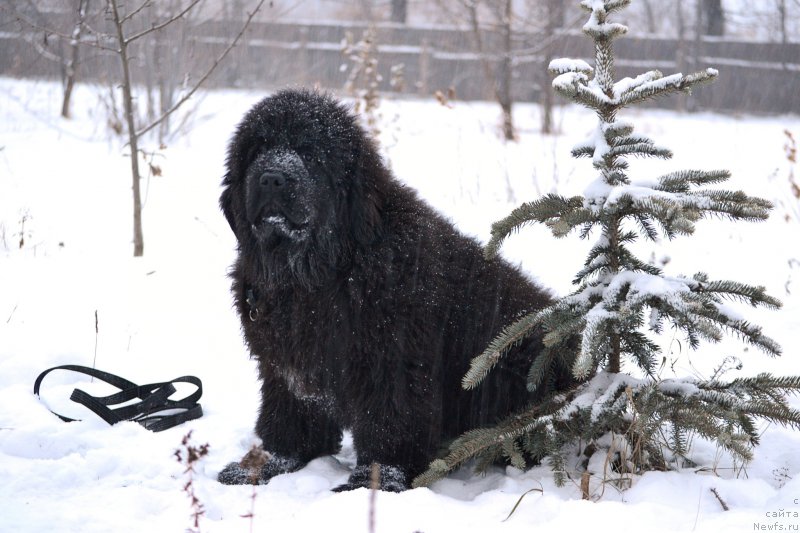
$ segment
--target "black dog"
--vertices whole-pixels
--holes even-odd
[[[540,336],[528,338],[507,355],[477,390],[466,392],[460,385],[471,358],[480,353],[500,330],[521,314],[547,305],[552,297],[503,260],[485,261],[478,243],[458,233],[451,224],[390,175],[375,147],[350,112],[327,95],[301,90],[285,90],[261,101],[245,115],[230,143],[220,205],[238,240],[238,258],[232,270],[233,291],[248,347],[259,365],[262,399],[256,430],[271,458],[259,473],[261,483],[280,473],[297,470],[313,458],[338,452],[343,429],[351,429],[358,460],[349,482],[336,490],[369,486],[371,463],[380,464],[382,490],[401,491],[434,459],[445,442],[467,430],[489,424],[537,399],[526,391],[526,372],[542,346]],[[218,475],[221,483],[250,483],[248,471],[233,462]]]

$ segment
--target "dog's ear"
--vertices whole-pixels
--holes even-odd
[[[232,194],[229,184],[223,191],[220,197],[220,206],[234,234],[236,234],[236,227],[232,204]]]

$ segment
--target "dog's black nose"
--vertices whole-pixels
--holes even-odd
[[[268,172],[263,173],[258,180],[262,187],[269,189],[280,189],[285,185],[286,181],[286,177],[282,173],[276,172]]]

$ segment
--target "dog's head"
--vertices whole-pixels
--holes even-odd
[[[386,189],[388,174],[372,144],[351,112],[328,95],[306,90],[284,90],[260,101],[243,117],[230,143],[220,205],[242,248],[257,249],[263,254],[287,254],[283,257],[274,257],[273,261],[308,260],[307,254],[317,254],[316,261],[337,261],[355,245],[373,243],[380,235],[381,191]]]

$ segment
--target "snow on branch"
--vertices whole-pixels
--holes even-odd
[[[628,106],[670,93],[683,91],[688,92],[696,85],[712,81],[718,74],[717,70],[709,68],[689,75],[678,73],[664,77],[657,69],[633,78],[625,78],[615,83],[612,88],[613,95],[609,96],[597,85],[590,78],[591,70],[567,70],[556,77],[552,83],[553,88],[563,96],[572,99],[589,108],[597,110],[607,106]],[[556,67],[569,66],[569,62],[563,65],[556,62]]]
[[[591,11],[589,19],[582,28],[585,33],[596,40],[610,40],[626,33],[628,29],[625,25],[617,23],[611,23],[607,22],[607,16],[627,6],[631,0],[585,0],[580,4],[583,8]]]
[[[598,86],[589,86],[589,76],[583,72],[572,72],[570,71],[557,76],[552,83],[554,90],[566,97],[574,100],[592,109],[598,109],[614,103]]]
[[[607,15],[614,13],[614,12],[622,10],[630,4],[631,0],[583,0],[579,5],[586,10],[593,11],[598,11],[602,10]]]
[[[672,92],[685,91],[690,92],[695,85],[712,81],[718,76],[718,71],[709,67],[708,69],[684,76],[683,74],[679,73],[664,77],[661,77],[633,86],[619,96],[616,100],[620,105],[625,106],[645,101],[651,98],[668,94]]]
[[[592,74],[594,69],[587,63],[583,60],[579,59],[562,58],[552,60],[549,64],[548,69],[551,73],[559,75],[570,72],[577,72],[587,74],[587,75]]]

